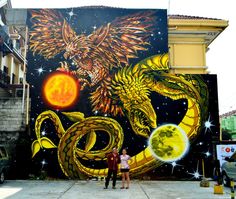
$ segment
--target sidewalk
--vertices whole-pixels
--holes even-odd
[[[9,199],[81,199],[107,199],[105,198],[112,199],[230,199],[230,188],[224,188],[225,193],[222,195],[213,195],[213,188],[214,182],[211,182],[211,186],[208,188],[201,188],[199,185],[200,182],[186,181],[132,181],[130,189],[126,190],[120,190],[121,181],[117,181],[117,188],[118,189],[114,190],[110,188],[106,190],[103,189],[104,185],[104,181],[68,181],[64,180],[56,181],[42,181],[20,180],[15,181],[6,181],[4,184],[0,185],[0,199],[6,198]]]

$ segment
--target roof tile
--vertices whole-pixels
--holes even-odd
[[[184,19],[199,20],[221,20],[216,18],[211,18],[203,17],[195,16],[181,15],[168,15],[169,19]]]

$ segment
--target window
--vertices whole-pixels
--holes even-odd
[[[12,84],[15,84],[16,75],[13,73],[12,74]]]
[[[8,67],[6,66],[4,66],[3,71],[5,74],[8,74]]]

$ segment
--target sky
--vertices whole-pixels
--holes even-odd
[[[229,27],[227,27],[209,47],[210,49],[207,53],[207,64],[210,74],[218,74],[218,93],[220,114],[236,109],[236,89],[233,88],[236,84],[236,79],[235,74],[236,70],[233,61],[234,54],[235,50],[231,47],[236,44],[236,23],[235,0],[168,0],[120,0],[118,1],[110,0],[52,0],[48,1],[44,0],[12,0],[12,8],[35,8],[33,7],[41,8],[64,8],[88,5],[104,5],[117,7],[138,8],[167,8],[169,14],[176,14],[207,17],[229,20]]]

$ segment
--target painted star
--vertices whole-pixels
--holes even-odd
[[[193,172],[195,173],[187,173],[193,176],[193,178],[198,179],[203,175],[199,175],[201,174],[197,171],[199,170],[195,171]]]
[[[198,160],[197,166],[197,170],[192,173],[187,173],[193,176],[193,178],[198,179],[203,175],[200,175],[199,170],[199,162]]]
[[[194,177],[194,178],[199,179],[201,175],[200,175],[198,171],[197,171],[193,173]]]
[[[208,151],[204,153],[207,157],[208,157],[212,154]]]
[[[44,129],[41,133],[43,135],[43,137],[46,133]]]
[[[174,162],[169,163],[172,165],[172,170],[171,174],[173,174],[174,170],[175,167],[178,166],[182,166],[178,164],[174,161]]]
[[[69,19],[70,21],[71,19],[74,15],[76,15],[73,11],[73,7],[69,13],[68,11]]]
[[[206,134],[207,130],[210,130],[211,132],[211,127],[215,125],[212,124],[212,121],[210,121],[210,116],[209,116],[207,121],[206,121],[204,125],[205,125],[205,132]]]
[[[39,75],[40,75],[44,72],[46,71],[41,67],[37,69],[36,69]]]
[[[44,160],[40,163],[43,165],[47,164],[48,163]]]

